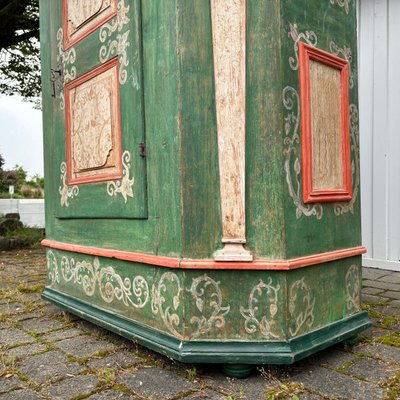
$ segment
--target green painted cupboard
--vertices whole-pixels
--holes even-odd
[[[170,0],[166,1],[136,0],[40,1],[46,196],[46,237],[48,280],[43,297],[73,313],[181,361],[229,364],[231,373],[242,364],[291,363],[339,341],[349,339],[370,325],[365,312],[360,310],[361,262],[359,148],[355,2],[350,0]]]

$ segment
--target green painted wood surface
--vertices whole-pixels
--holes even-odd
[[[123,31],[130,30],[127,50],[129,79],[127,84],[121,86],[123,137],[123,147],[132,151],[132,175],[135,179],[134,196],[125,203],[122,196],[108,197],[105,183],[80,185],[79,195],[69,200],[69,207],[60,207],[60,164],[65,158],[64,112],[59,109],[59,99],[51,99],[50,69],[56,65],[57,47],[56,34],[61,25],[60,2],[41,3],[42,59],[43,74],[47,236],[51,239],[72,243],[188,258],[210,258],[215,250],[220,247],[221,223],[210,3],[176,0],[172,3],[124,0],[129,7],[130,22]],[[308,209],[302,202],[301,179],[295,169],[295,158],[301,163],[300,142],[295,143],[288,162],[287,141],[292,135],[298,106],[295,101],[291,110],[284,106],[284,91],[288,86],[299,94],[299,71],[290,67],[290,58],[296,58],[295,41],[290,34],[290,26],[296,24],[297,33],[315,32],[318,48],[331,51],[331,41],[340,49],[351,51],[351,69],[354,82],[350,91],[350,101],[357,110],[355,7],[351,2],[348,14],[345,8],[327,1],[262,0],[247,3],[246,186],[246,221],[248,246],[257,258],[284,259],[360,245],[360,214],[357,158],[359,143],[353,142],[352,156],[354,163],[354,203],[352,208],[323,203],[322,214],[307,216],[298,208]],[[75,46],[77,77],[98,65],[99,34],[99,29]],[[289,163],[290,178],[295,187],[294,194],[290,194],[285,162]],[[146,161],[139,156],[139,143],[145,141],[147,148]],[[138,76],[139,90],[134,89],[132,78]]]
[[[130,320],[150,327],[183,340],[241,340],[270,342],[294,338],[341,320],[360,311],[361,276],[360,256],[292,271],[177,270],[63,251],[49,250],[47,254],[48,278],[48,287]]]

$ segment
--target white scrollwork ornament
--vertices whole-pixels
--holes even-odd
[[[295,23],[290,25],[290,30],[287,36],[291,37],[294,42],[294,47],[295,57],[289,57],[289,65],[292,70],[297,70],[299,67],[299,63],[298,44],[301,40],[308,44],[312,46],[317,46],[317,36],[314,31],[298,32],[298,27]]]
[[[74,47],[72,47],[66,51],[63,50],[63,29],[59,28],[57,32],[57,44],[58,50],[57,59],[57,63],[62,69],[63,82],[63,86],[60,91],[56,95],[60,102],[59,106],[61,110],[64,110],[65,106],[64,85],[69,82],[76,78],[77,71],[75,66],[73,65],[76,60],[76,52]]]
[[[126,204],[129,197],[133,198],[133,192],[132,187],[134,183],[134,178],[129,178],[131,163],[130,165],[131,156],[129,151],[125,151],[122,156],[123,171],[123,175],[122,180],[107,182],[107,192],[109,196],[115,196],[120,193],[123,197]]]
[[[345,277],[346,304],[347,310],[350,312],[355,312],[360,310],[360,286],[361,288],[360,281],[360,273],[359,268],[355,265],[351,265],[348,270]]]
[[[314,320],[314,313],[315,299],[312,294],[311,288],[306,284],[304,278],[296,281],[291,285],[289,293],[289,309],[290,321],[289,332],[292,337],[297,335],[299,332],[303,333],[312,327]]]
[[[292,87],[288,86],[283,89],[282,98],[284,106],[288,112],[285,117],[285,123],[284,127],[285,133],[284,143],[286,147],[284,148],[285,161],[284,166],[286,174],[286,179],[290,195],[296,208],[296,216],[298,220],[302,215],[309,216],[314,216],[318,219],[322,219],[323,211],[322,205],[318,203],[312,205],[308,204],[304,204],[301,198],[301,183],[300,181],[301,167],[299,159],[299,148],[300,144],[299,127],[300,114],[299,97],[298,92]]]
[[[71,283],[76,286],[81,286],[85,294],[90,297],[94,296],[97,290],[102,298],[106,303],[121,302],[126,306],[132,306],[136,308],[143,308],[148,302],[150,298],[150,294],[147,281],[142,276],[138,275],[132,279],[119,275],[112,266],[101,267],[98,257],[94,258],[93,263],[84,260],[76,262],[75,259],[64,256],[61,258],[60,267],[58,267],[57,259],[52,251],[49,251],[47,255],[47,267],[50,287],[60,283],[62,277],[63,283]]]
[[[65,162],[60,163],[60,171],[61,173],[60,178],[62,182],[62,186],[59,186],[60,202],[61,206],[69,207],[69,199],[73,199],[74,197],[78,196],[79,192],[79,187],[75,185],[73,186],[68,186],[66,182],[67,166]]]
[[[117,7],[117,16],[109,22],[104,24],[100,30],[99,35],[100,42],[104,43],[101,47],[99,53],[99,58],[101,63],[106,62],[111,56],[118,55],[120,67],[119,70],[119,80],[120,84],[126,83],[128,76],[127,70],[126,69],[129,63],[127,56],[127,49],[130,44],[128,40],[129,38],[129,30],[123,32],[123,30],[130,20],[128,16],[130,6],[125,6],[125,0],[119,0]],[[111,39],[112,34],[117,31],[118,32],[115,39]]]
[[[249,304],[247,309],[242,306],[240,310],[241,315],[245,318],[245,329],[247,333],[252,334],[258,331],[267,339],[277,339],[281,337],[281,333],[276,326],[276,317],[278,310],[278,293],[280,289],[280,285],[278,283],[275,287],[272,283],[272,278],[268,278],[268,282],[265,283],[261,280],[252,290],[249,296]]]
[[[46,255],[47,261],[47,273],[48,283],[50,287],[51,287],[56,284],[60,284],[60,277],[58,269],[57,260],[54,254],[51,250],[49,250]]]
[[[180,305],[180,297],[183,291],[179,278],[175,273],[169,272],[165,272],[161,277],[157,286],[153,284],[152,295],[152,310],[153,314],[160,314],[162,320],[167,329],[178,338],[183,339],[184,337],[184,333],[177,330],[181,324],[180,318],[177,312]]]
[[[201,316],[193,316],[189,321],[197,327],[190,336],[194,338],[202,335],[210,331],[214,326],[219,329],[225,328],[225,315],[230,311],[230,306],[222,306],[222,293],[218,282],[204,274],[204,275],[194,279],[189,290],[195,302],[196,307]]]
[[[349,64],[349,87],[351,90],[354,86],[354,77],[356,74],[356,70],[352,68],[352,59],[353,59],[351,50],[350,48],[345,46],[341,47],[337,45],[334,41],[330,41],[330,52],[335,55],[338,56],[342,55],[342,56]]]
[[[352,156],[351,166],[352,182],[352,199],[348,202],[338,202],[334,204],[334,211],[337,216],[343,215],[349,212],[353,214],[354,212],[354,206],[358,196],[360,184],[360,174],[359,167],[360,163],[359,156],[359,119],[357,106],[351,103],[349,107],[350,117],[350,149]]]
[[[335,5],[335,3],[340,7],[344,8],[347,15],[349,12],[349,0],[329,0],[332,5]]]

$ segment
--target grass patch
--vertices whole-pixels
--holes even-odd
[[[387,345],[394,347],[400,348],[400,337],[398,334],[392,333],[394,334],[385,335],[378,338],[377,338],[375,342]]]

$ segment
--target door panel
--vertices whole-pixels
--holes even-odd
[[[147,197],[142,69],[140,1],[92,0],[85,1],[61,0],[51,2],[52,22],[51,26],[52,44],[53,115],[54,151],[55,163],[60,169],[54,187],[58,188],[56,218],[147,218]]]

